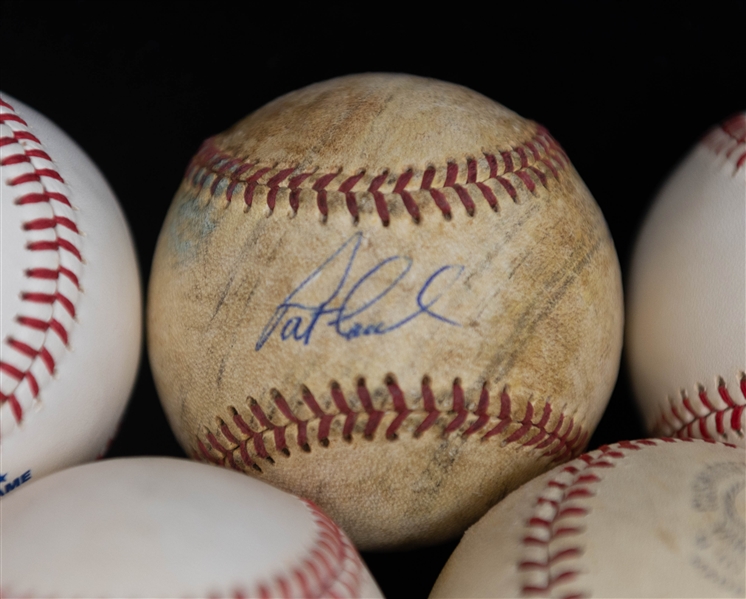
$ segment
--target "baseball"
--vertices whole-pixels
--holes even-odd
[[[593,451],[532,481],[507,497],[466,533],[439,576],[430,599],[453,597],[564,597],[689,598],[744,597],[746,522],[743,515],[746,502],[746,459],[743,451],[731,445],[695,440],[659,439],[620,443]]]
[[[4,93],[0,101],[1,270],[0,343],[0,496],[4,496],[39,476],[101,456],[114,436],[135,380],[141,346],[141,288],[134,248],[124,216],[104,178],[89,158],[68,136],[45,117]]]
[[[3,575],[1,597],[206,597],[381,598],[381,593],[348,538],[318,507],[266,484],[232,472],[184,460],[169,458],[128,458],[83,465],[54,474],[21,490],[3,502]]]
[[[617,376],[623,324],[621,283],[617,257],[602,214],[562,150],[543,127],[462,86],[407,75],[371,74],[338,78],[295,91],[264,106],[226,132],[206,141],[191,163],[169,211],[157,245],[149,291],[148,342],[155,383],[174,432],[190,456],[242,471],[317,502],[364,549],[381,549],[430,543],[456,536],[510,490],[551,467],[580,453],[601,416]]]
[[[628,297],[627,356],[635,393],[649,431],[656,436],[692,437],[721,440],[745,446],[744,433],[746,426],[746,214],[746,113],[742,113],[709,132],[671,176],[657,197],[637,240],[630,270]]]

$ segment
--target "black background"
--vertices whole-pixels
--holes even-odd
[[[643,5],[618,2],[510,3],[495,2],[430,5],[410,14],[371,4],[348,3],[334,9],[309,4],[192,2],[167,4],[3,1],[0,11],[0,88],[51,118],[88,152],[109,180],[129,220],[138,251],[143,283],[147,284],[154,247],[165,213],[189,160],[203,139],[224,129],[278,95],[337,75],[370,71],[407,72],[463,84],[546,126],[563,146],[606,215],[625,275],[637,229],[653,196],[667,174],[709,127],[746,107],[744,48],[745,2]],[[184,455],[165,421],[144,356],[133,398],[109,456]],[[362,555],[388,598],[426,596],[457,541],[417,551]],[[589,447],[643,435],[623,365],[618,384]]]

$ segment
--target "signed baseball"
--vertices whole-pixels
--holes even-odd
[[[637,399],[649,429],[654,436],[694,437],[727,441],[745,447],[746,411],[746,222],[746,113],[741,113],[709,132],[671,176],[657,197],[640,233],[630,270],[628,305],[627,356]]]
[[[149,348],[156,384],[172,428],[190,456],[245,472],[319,503],[363,549],[429,544],[459,534],[507,492],[545,470],[580,453],[600,417],[617,377],[622,331],[622,297],[617,257],[602,214],[563,152],[544,128],[461,86],[407,75],[371,74],[339,78],[304,88],[267,104],[224,133],[206,141],[193,160],[171,206],[157,246],[149,293]]]
[[[746,459],[743,451],[735,446],[697,440],[675,440],[671,438],[618,443],[589,453],[530,482],[507,497],[467,531],[441,573],[430,595],[431,599],[474,597],[514,598],[563,597],[688,598],[745,597],[746,492]]]
[[[0,496],[4,496],[37,477],[102,455],[114,435],[135,380],[141,346],[141,288],[133,243],[122,212],[110,188],[92,161],[65,133],[39,113],[5,94],[0,99],[1,278],[0,333]]]
[[[347,536],[312,503],[236,473],[184,460],[169,458],[127,458],[88,464],[59,472],[26,487],[3,502],[3,574],[0,597],[108,597],[125,598],[179,597],[378,598],[383,597]]]

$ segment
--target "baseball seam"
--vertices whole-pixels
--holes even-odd
[[[2,357],[0,361],[0,407],[8,405],[14,417],[4,419],[4,433],[13,422],[20,424],[29,408],[38,400],[42,389],[58,371],[57,364],[69,348],[70,332],[76,320],[76,307],[81,291],[80,280],[82,272],[81,238],[68,188],[42,143],[30,130],[28,125],[6,101],[0,99],[0,165],[4,170],[5,183],[17,193],[11,200],[22,208],[24,216],[22,225],[28,240],[24,250],[30,254],[26,263],[30,265],[24,272],[26,284],[20,291],[22,304],[13,329],[2,341]]]
[[[264,196],[269,210],[273,213],[280,194],[285,195],[294,214],[298,212],[303,191],[315,195],[316,204],[323,222],[329,216],[329,194],[342,194],[347,209],[356,223],[360,217],[359,207],[365,196],[372,199],[382,224],[388,226],[394,206],[392,202],[401,201],[406,211],[416,223],[421,220],[420,205],[414,196],[430,198],[448,221],[452,218],[452,204],[462,204],[468,216],[473,216],[482,197],[493,211],[499,211],[499,196],[506,196],[513,202],[519,202],[519,186],[534,194],[538,185],[547,186],[549,176],[559,180],[559,172],[569,167],[569,160],[560,146],[543,127],[537,126],[536,134],[529,141],[506,150],[493,153],[484,152],[480,158],[468,157],[461,163],[454,161],[438,166],[431,165],[424,169],[407,168],[401,174],[387,168],[378,173],[370,173],[363,169],[351,175],[345,174],[343,168],[331,172],[305,171],[298,166],[285,168],[248,159],[240,160],[220,151],[212,138],[205,141],[187,169],[184,180],[192,184],[198,192],[207,187],[211,197],[223,195],[229,203],[236,197],[242,198],[247,208],[255,204],[258,197]]]
[[[524,552],[522,559],[517,564],[517,570],[522,575],[521,597],[558,597],[562,599],[581,599],[587,596],[581,593],[562,594],[556,595],[555,591],[561,591],[562,585],[575,581],[582,575],[582,569],[572,561],[583,556],[584,548],[579,538],[586,530],[577,520],[567,523],[566,519],[586,517],[592,510],[583,504],[584,500],[594,497],[593,487],[604,480],[597,472],[614,467],[617,461],[627,455],[624,451],[637,451],[665,443],[684,442],[694,442],[693,439],[662,438],[623,442],[601,446],[598,450],[585,454],[562,468],[558,474],[550,479],[538,497],[533,513],[526,523],[527,530],[521,541]],[[552,544],[557,540],[562,546],[553,552]]]
[[[273,409],[264,410],[256,400],[250,398],[249,405],[252,416],[247,423],[234,407],[229,407],[233,428],[224,420],[218,419],[216,430],[204,429],[202,438],[196,437],[195,459],[230,467],[239,471],[251,469],[261,473],[260,460],[273,465],[279,453],[288,458],[294,446],[307,453],[311,451],[311,442],[316,441],[320,447],[329,447],[331,434],[350,443],[353,433],[362,434],[365,439],[373,440],[378,430],[385,428],[385,438],[390,441],[396,440],[402,427],[411,418],[416,424],[413,435],[416,439],[431,428],[439,425],[444,436],[459,432],[465,437],[480,434],[481,441],[500,436],[502,445],[514,443],[544,451],[541,457],[552,457],[552,462],[561,462],[580,454],[588,439],[588,432],[561,410],[551,430],[547,426],[554,412],[552,404],[547,400],[541,409],[528,400],[523,417],[515,415],[516,408],[506,386],[499,394],[499,412],[490,414],[490,392],[484,384],[477,405],[466,402],[460,381],[455,379],[452,390],[452,409],[439,410],[427,376],[422,381],[422,408],[412,408],[407,405],[404,393],[390,374],[385,381],[394,409],[376,410],[363,378],[358,380],[356,392],[360,407],[347,400],[337,382],[331,384],[332,411],[324,411],[308,388],[302,387],[301,398],[294,411],[287,400],[276,390],[272,391]],[[310,411],[310,417],[304,418],[300,411]]]
[[[746,168],[746,114],[737,114],[732,117],[708,133],[703,139],[702,143],[717,155],[724,155],[734,166],[733,177],[741,170]]]
[[[271,580],[258,584],[254,592],[244,595],[240,592],[235,593],[236,599],[255,597],[266,599],[276,597],[341,598],[350,597],[359,597],[363,573],[363,565],[356,551],[339,527],[311,502],[304,499],[318,530],[318,535],[308,556],[299,564],[294,565],[286,574],[277,575]]]
[[[717,396],[708,393],[704,385],[698,384],[696,393],[690,396],[684,388],[678,397],[668,397],[668,402],[660,406],[660,412],[652,428],[654,436],[673,436],[679,438],[700,438],[705,440],[728,439],[729,432],[743,438],[746,425],[746,374],[741,371],[737,385],[741,395],[731,394],[723,378],[718,376]]]

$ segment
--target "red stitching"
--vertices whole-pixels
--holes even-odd
[[[522,537],[521,544],[528,547],[536,547],[545,552],[545,559],[523,559],[517,563],[517,570],[544,573],[545,584],[524,584],[521,589],[521,596],[554,596],[555,587],[578,577],[583,572],[569,564],[558,574],[552,574],[549,568],[558,569],[556,563],[581,557],[584,549],[579,543],[552,553],[552,542],[558,539],[583,534],[583,526],[570,526],[562,523],[563,518],[587,516],[590,510],[569,501],[588,499],[595,496],[592,485],[603,481],[593,470],[616,467],[616,460],[626,457],[625,451],[637,451],[663,443],[672,443],[678,441],[692,441],[692,439],[681,439],[664,438],[652,440],[624,441],[610,446],[604,445],[594,452],[583,455],[560,470],[560,474],[546,483],[546,489],[536,502],[536,507],[548,506],[554,511],[549,519],[533,515],[526,521],[527,533]],[[585,597],[585,595],[564,595],[559,596],[565,599]],[[567,473],[573,478],[568,482],[562,482]],[[561,499],[553,499],[558,490],[561,494]],[[721,444],[736,448],[733,444]]]
[[[384,226],[388,226],[390,219],[387,203],[386,202],[383,193],[379,191],[380,186],[383,184],[388,176],[388,171],[385,171],[372,180],[368,190],[374,197],[376,208]]]
[[[312,441],[324,447],[329,446],[332,424],[336,418],[343,418],[342,440],[350,441],[357,421],[364,417],[363,438],[374,439],[386,414],[396,414],[383,433],[385,440],[397,440],[400,429],[409,418],[421,418],[413,434],[416,439],[440,421],[443,436],[459,433],[466,437],[479,434],[482,442],[500,434],[503,445],[515,443],[543,451],[541,455],[557,463],[580,454],[588,439],[588,432],[561,412],[552,430],[546,428],[554,410],[548,400],[539,411],[532,402],[527,402],[524,416],[516,416],[514,403],[505,387],[499,394],[500,409],[497,415],[489,415],[490,394],[486,384],[482,388],[477,406],[466,403],[461,383],[457,378],[452,385],[452,409],[438,410],[429,378],[424,376],[421,387],[422,407],[410,407],[394,376],[389,374],[384,381],[393,405],[393,411],[375,409],[364,379],[357,381],[356,393],[361,410],[347,400],[338,382],[330,384],[331,410],[325,411],[308,388],[302,386],[299,400],[312,414],[304,419],[300,414],[298,400],[290,402],[277,390],[271,391],[271,402],[277,410],[264,408],[253,398],[249,399],[250,422],[245,421],[235,408],[229,407],[236,430],[232,431],[229,425],[221,420],[216,431],[205,430],[203,438],[197,438],[197,459],[235,468],[239,456],[245,467],[261,472],[260,459],[275,463],[273,445],[276,451],[289,457],[292,448],[288,447],[286,430],[292,426],[295,430],[296,444],[303,452],[310,452]],[[316,423],[317,432],[314,439],[308,434],[309,424]]]
[[[328,216],[327,193],[326,187],[332,180],[338,176],[339,172],[332,173],[329,173],[320,177],[314,184],[312,189],[317,193],[317,205],[324,219]]]
[[[272,177],[267,183],[269,190],[267,197],[267,203],[271,211],[274,211],[276,195],[281,184],[295,169],[284,169]]]
[[[359,180],[364,176],[365,172],[361,171],[362,172],[347,178],[339,187],[337,190],[345,194],[348,209],[356,222],[358,219],[358,208],[355,194],[352,190]]]
[[[0,137],[0,147],[18,146],[15,151],[1,160],[0,165],[4,168],[23,165],[32,170],[6,179],[6,185],[16,188],[17,196],[12,200],[19,206],[47,203],[53,208],[54,217],[30,219],[22,224],[24,232],[50,231],[55,239],[31,241],[25,247],[30,252],[58,252],[57,267],[53,269],[42,266],[25,270],[26,278],[59,282],[62,277],[71,282],[80,293],[79,276],[64,265],[68,260],[62,256],[69,256],[82,264],[82,257],[77,245],[70,239],[70,235],[80,235],[79,230],[71,214],[67,216],[54,211],[55,203],[64,208],[72,205],[64,192],[48,188],[48,179],[64,184],[64,179],[56,169],[47,152],[42,149],[40,140],[28,130],[28,124],[18,115],[10,104],[0,99],[0,107],[7,112],[0,112],[0,124],[3,128]],[[31,399],[36,399],[40,391],[40,382],[34,373],[38,363],[49,375],[55,372],[56,359],[48,346],[49,335],[52,331],[67,347],[69,335],[68,327],[60,321],[57,312],[57,305],[73,319],[76,313],[76,298],[67,297],[59,283],[55,292],[44,292],[20,290],[21,301],[30,303],[50,305],[53,313],[47,321],[19,314],[14,318],[17,325],[45,333],[43,344],[37,349],[9,335],[2,343],[13,352],[31,361],[23,368],[18,368],[6,360],[0,360],[0,370],[8,374],[15,382],[15,386],[0,391],[0,405],[8,402],[17,424],[24,418],[24,410],[18,394],[22,384],[26,384],[23,392],[30,394]],[[27,184],[42,185],[43,191],[30,191],[18,187]],[[60,236],[66,230],[65,237]],[[46,164],[39,165],[40,160]]]
[[[742,169],[746,168],[746,113],[741,113],[733,116],[719,126],[710,131],[703,139],[702,143],[717,155],[724,155],[734,166],[733,177]]]
[[[746,410],[746,374],[740,372],[738,387],[741,396],[734,400],[722,376],[718,378],[717,388],[719,401],[714,397],[710,397],[703,385],[699,385],[697,395],[699,402],[698,406],[694,405],[691,398],[682,390],[680,401],[684,409],[680,409],[674,399],[670,398],[667,404],[661,406],[661,410],[652,428],[653,434],[657,436],[672,436],[678,438],[696,438],[712,440],[718,435],[724,439],[728,437],[728,433],[734,433],[740,437],[744,438],[743,415]]]
[[[519,181],[532,194],[536,193],[537,184],[547,188],[549,176],[559,180],[559,173],[570,164],[562,149],[543,127],[538,127],[533,138],[508,150],[483,154],[482,159],[489,172],[480,176],[479,159],[467,157],[463,166],[451,161],[440,169],[445,171],[445,182],[440,187],[432,186],[439,170],[433,164],[417,175],[411,168],[399,174],[391,174],[389,169],[373,176],[366,190],[354,190],[367,174],[365,170],[346,176],[337,187],[337,192],[344,194],[347,209],[354,221],[358,220],[362,193],[372,194],[380,220],[385,227],[389,224],[390,216],[385,193],[398,196],[411,218],[418,223],[421,217],[420,206],[411,192],[416,189],[426,191],[446,219],[452,218],[452,209],[444,190],[451,189],[469,216],[473,216],[478,207],[479,194],[493,210],[498,211],[497,189],[504,191],[514,202],[519,198],[514,183]],[[218,195],[224,188],[227,201],[231,202],[238,185],[244,185],[243,199],[248,207],[252,205],[255,192],[260,187],[265,187],[267,206],[273,211],[279,194],[284,190],[288,190],[288,200],[292,210],[297,213],[302,190],[307,189],[315,193],[318,210],[325,220],[328,215],[328,186],[343,174],[343,169],[327,173],[297,172],[297,166],[278,170],[276,166],[262,166],[254,162],[243,163],[219,150],[212,139],[208,139],[202,146],[187,169],[185,180],[201,190],[208,182],[211,195]],[[384,183],[390,187],[388,192],[380,191]],[[497,185],[494,189],[488,184],[491,180]]]
[[[515,203],[517,200],[517,192],[513,186],[508,180],[503,177],[499,176],[495,178],[498,183],[502,186],[505,191],[511,198]]]
[[[58,301],[72,317],[75,318],[75,306],[70,300],[59,292],[52,294],[21,292],[21,298],[25,301],[33,302],[51,305]]]
[[[406,190],[406,186],[411,180],[413,176],[413,172],[409,170],[400,175],[395,186],[393,194],[399,194],[407,210],[415,222],[420,222],[420,215],[419,208],[409,192]]]

